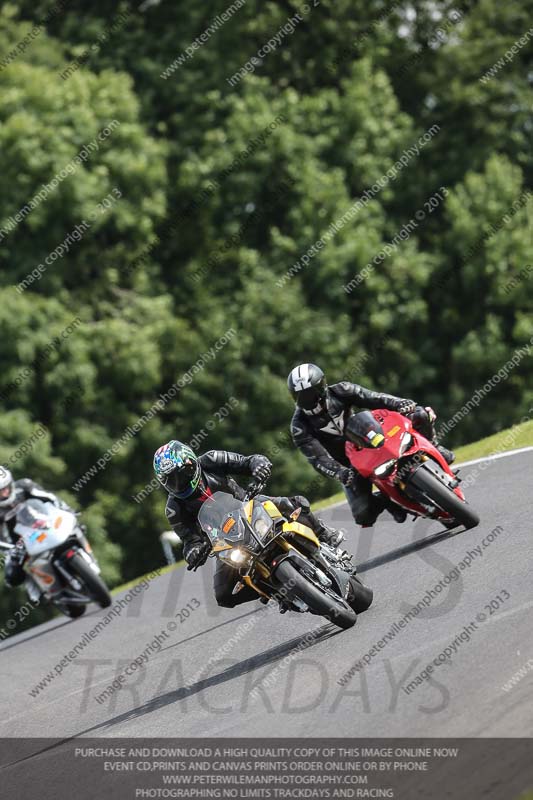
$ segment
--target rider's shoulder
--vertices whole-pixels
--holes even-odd
[[[344,380],[328,386],[328,390],[332,393],[337,395],[342,396],[346,394],[352,394],[356,390],[360,389],[359,385],[349,381]]]
[[[203,453],[198,457],[198,461],[201,467],[204,471],[209,470],[213,470],[217,471],[225,465],[226,465],[229,459],[226,455],[226,451],[213,449]]]
[[[16,489],[24,492],[29,494],[36,489],[41,488],[34,481],[28,478],[20,478],[22,479],[17,479],[14,483]]]

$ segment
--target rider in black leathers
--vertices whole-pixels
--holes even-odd
[[[358,410],[383,408],[396,411],[411,418],[414,427],[424,436],[435,443],[434,421],[436,416],[431,408],[417,405],[415,401],[369,390],[357,384],[344,381],[328,386],[323,371],[314,364],[302,364],[292,370],[288,378],[288,387],[296,403],[296,407],[291,422],[291,434],[294,443],[318,472],[341,482],[356,523],[365,527],[371,526],[383,510],[388,509],[397,522],[403,522],[407,516],[405,511],[379,494],[373,494],[371,482],[354,471],[345,453],[345,442],[344,427],[353,407]],[[447,462],[452,463],[455,455],[441,445],[437,445]]]
[[[183,541],[183,554],[190,570],[204,564],[212,547],[197,523],[197,517],[204,501],[217,491],[227,492],[239,499],[244,499],[245,492],[231,476],[236,475],[245,475],[258,481],[265,481],[270,476],[271,462],[265,456],[256,454],[249,456],[222,450],[211,450],[198,457],[187,445],[174,440],[159,448],[154,457],[154,469],[157,477],[169,494],[166,506],[166,516],[173,529]],[[214,581],[214,593],[219,606],[232,607],[249,600],[258,599],[257,593],[247,586],[236,594],[232,594],[237,579],[235,571],[217,559]],[[342,538],[337,532],[328,528],[311,512],[308,500],[302,496],[270,498],[287,517],[297,508],[302,508],[299,520],[313,529],[320,540],[336,546]]]

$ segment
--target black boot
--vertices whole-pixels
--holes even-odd
[[[345,537],[343,532],[326,526],[321,519],[319,522],[319,526],[315,531],[319,541],[326,544],[335,549],[341,544]]]
[[[455,453],[452,451],[439,444],[437,447],[438,450],[445,460],[449,466],[451,464],[455,461]]]
[[[407,511],[396,504],[392,502],[387,506],[387,509],[397,523],[402,523],[406,521],[407,515]]]

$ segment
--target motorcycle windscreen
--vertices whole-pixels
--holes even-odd
[[[221,539],[225,540],[236,541],[242,538],[244,527],[242,516],[242,503],[230,494],[222,492],[216,492],[204,501],[198,517],[198,522],[201,528],[213,543]]]
[[[49,549],[54,546],[50,541],[50,535],[53,530],[54,516],[50,514],[50,505],[40,500],[28,500],[25,504],[17,509],[15,528],[15,532],[22,540],[26,549],[31,556]]]
[[[381,447],[385,440],[384,432],[380,424],[374,417],[370,411],[364,411],[351,415],[345,427],[345,434],[347,439],[355,444],[359,447],[368,448],[372,448]]]

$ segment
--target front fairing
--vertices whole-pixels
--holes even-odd
[[[413,428],[410,420],[397,412],[380,409],[372,411],[372,415],[381,425],[385,439],[378,449],[366,448],[359,449],[348,441],[346,445],[346,454],[350,462],[359,473],[365,477],[371,478],[378,486],[378,481],[374,479],[374,473],[377,467],[391,460],[397,460],[421,451],[438,463],[447,473],[451,474],[449,467],[436,447],[428,440]],[[412,441],[409,447],[403,448],[402,443],[406,434],[410,435]],[[388,483],[394,476],[394,472],[387,479]]]
[[[398,413],[384,410],[377,410],[372,412],[372,416],[381,426],[384,437],[378,448],[358,448],[351,442],[346,443],[346,454],[350,462],[360,474],[366,477],[372,477],[376,468],[390,460],[399,458],[403,435],[408,431],[414,436],[415,432],[412,430],[410,421]],[[409,450],[417,449],[416,443]]]
[[[383,410],[372,411],[372,413],[382,426],[385,436],[385,440],[380,448],[375,450],[359,449],[349,442],[346,445],[346,453],[350,462],[361,475],[367,478],[384,494],[409,511],[418,514],[425,512],[419,504],[407,497],[402,491],[403,482],[398,471],[404,463],[418,459],[422,461],[430,459],[438,464],[449,476],[454,477],[449,466],[435,445],[414,429],[410,420],[395,412]],[[376,468],[390,461],[397,462],[392,470],[385,476],[381,478],[375,475]],[[410,447],[402,448],[402,442],[407,433],[411,438]],[[464,495],[458,486],[454,491],[464,501]]]
[[[28,554],[33,557],[52,550],[65,543],[74,532],[77,524],[75,515],[69,511],[60,509],[51,503],[35,499],[30,499],[17,508],[16,521],[14,529],[15,534],[21,538]]]
[[[215,552],[220,552],[226,549],[242,546],[252,549],[256,549],[266,542],[274,527],[276,521],[268,511],[269,506],[275,508],[271,502],[263,499],[257,498],[244,504],[228,493],[216,492],[203,503],[198,518],[199,525],[210,541]]]

